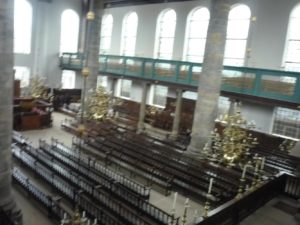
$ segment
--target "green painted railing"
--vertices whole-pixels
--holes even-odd
[[[222,90],[225,91],[256,96],[261,97],[286,101],[294,103],[300,103],[300,73],[276,70],[263,69],[243,67],[224,66],[222,78]],[[186,85],[189,86],[197,87],[199,77],[201,74],[202,64],[182,61],[166,60],[147,58],[110,55],[99,55],[100,66],[98,71],[103,74],[111,74],[129,78],[136,77],[140,78]],[[82,69],[84,62],[84,58],[83,54],[77,53],[63,53],[60,59],[60,64],[63,69],[77,70]]]

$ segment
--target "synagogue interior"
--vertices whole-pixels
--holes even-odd
[[[300,225],[300,0],[94,0],[0,0],[0,225],[292,225]]]

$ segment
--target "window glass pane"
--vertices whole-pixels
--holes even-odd
[[[171,59],[172,57],[173,49],[174,39],[176,24],[176,14],[174,10],[169,9],[169,10],[162,12],[162,14],[158,17],[157,26],[157,35],[156,42],[155,57],[163,59]]]
[[[237,39],[235,38],[242,39],[247,39],[248,35],[249,25],[250,25],[249,20],[232,20],[228,22],[227,37],[228,38]]]
[[[61,79],[62,84],[62,88],[65,89],[71,89],[75,88],[75,78],[76,74],[75,71],[65,70],[63,70],[62,73],[62,81]]]
[[[107,87],[107,76],[97,76],[97,88],[101,86],[105,88]]]
[[[153,104],[156,105],[163,107],[165,107],[167,94],[168,92],[168,87],[163,86],[159,85],[154,85],[154,89]]]
[[[288,38],[293,39],[300,39],[300,31],[299,27],[300,21],[300,16],[299,18],[295,18],[291,19],[290,24],[289,30],[290,34],[289,33],[290,37]]]
[[[300,61],[300,40],[298,41],[289,41],[288,43],[288,47],[289,51],[287,57],[286,56],[286,61],[293,62],[295,62]]]
[[[27,67],[22,67],[16,66],[15,68],[14,66],[15,72],[15,78],[13,79],[18,80],[20,80],[20,87],[23,88],[28,86],[30,81],[30,69]]]
[[[205,47],[207,32],[209,21],[210,14],[207,8],[199,8],[194,10],[193,10],[188,17],[187,24],[187,30],[185,40],[185,47],[184,60],[191,61],[199,63],[202,63],[205,49]]]
[[[130,80],[122,79],[121,82],[121,88],[120,95],[121,97],[130,98],[130,92],[132,84],[132,81]]]
[[[112,15],[108,14],[110,15],[104,15],[102,21],[101,29],[100,46],[100,54],[105,54],[109,51],[111,43],[112,30],[113,26],[113,19]]]
[[[227,114],[230,106],[230,103],[229,98],[221,96],[220,96],[218,100],[218,114],[221,115]]]
[[[275,109],[275,111],[273,129],[273,133],[282,135],[294,138],[300,139],[300,111],[284,108],[279,107]]]
[[[207,34],[208,25],[209,21],[207,20],[203,21],[192,21],[190,24],[189,37],[192,38],[206,38]]]
[[[205,46],[206,39],[190,39],[188,45],[189,43],[188,49],[188,53],[191,55],[201,55],[199,54],[203,55],[204,54]]]
[[[244,58],[245,58],[248,34],[250,24],[251,12],[248,6],[244,5],[240,5],[233,8],[230,12],[228,18],[227,34],[226,41],[224,59],[223,65],[242,66],[244,63]]]
[[[14,3],[14,51],[15,53],[26,54],[30,54],[31,50],[31,43],[32,21],[32,8],[30,4],[27,0],[15,0]]]
[[[227,40],[225,50],[225,54],[227,58],[236,58],[243,59],[245,54],[246,46],[246,40]]]
[[[69,9],[63,12],[61,18],[61,26],[60,47],[60,53],[67,52],[77,53],[78,45],[79,25],[79,17],[77,13],[73,10]]]
[[[251,12],[248,6],[244,5],[240,5],[235,7],[230,11],[229,15],[229,19],[232,20],[249,19],[251,15]]]
[[[134,56],[135,51],[136,39],[137,30],[138,24],[138,17],[136,13],[134,11],[126,16],[125,17],[123,21],[123,26],[121,48],[121,54],[124,55],[130,56]]]
[[[300,71],[300,31],[299,27],[300,19],[300,5],[298,5],[292,12],[289,23],[288,33],[287,36],[287,40],[285,56],[284,62],[286,71],[287,70],[294,71]]]
[[[184,92],[183,93],[182,97],[188,99],[197,100],[197,95],[198,97],[197,92],[187,91],[186,91]]]

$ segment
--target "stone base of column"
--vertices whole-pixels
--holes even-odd
[[[173,140],[171,141],[176,141],[178,137],[178,133],[177,132],[173,132],[169,135],[168,139]]]
[[[200,136],[198,135],[193,135],[192,133],[192,138],[190,144],[187,149],[187,152],[199,154],[201,154],[206,143],[208,142],[209,138]]]
[[[137,134],[139,134],[145,132],[145,124],[140,122],[139,121],[137,128]]]

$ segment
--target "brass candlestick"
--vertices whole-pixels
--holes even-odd
[[[204,219],[208,217],[208,213],[210,210],[210,204],[209,197],[211,197],[211,194],[207,194],[206,196],[206,200],[204,208],[204,212],[202,216]]]
[[[175,209],[172,209],[171,212],[171,218],[169,222],[167,223],[170,225],[175,225]]]
[[[190,207],[188,203],[189,201],[189,200],[187,197],[184,207],[184,213],[182,218],[182,222],[181,225],[187,225],[187,212],[189,207]]]
[[[81,217],[78,209],[79,208],[76,208],[73,215],[69,220],[66,215],[65,213],[63,220],[62,218],[61,223],[61,225],[85,225],[89,224],[89,220],[85,217],[85,212],[82,213],[82,215]]]
[[[240,199],[242,196],[244,189],[245,180],[246,179],[242,178],[240,180],[239,189],[238,187],[238,192],[235,198],[238,199]]]

